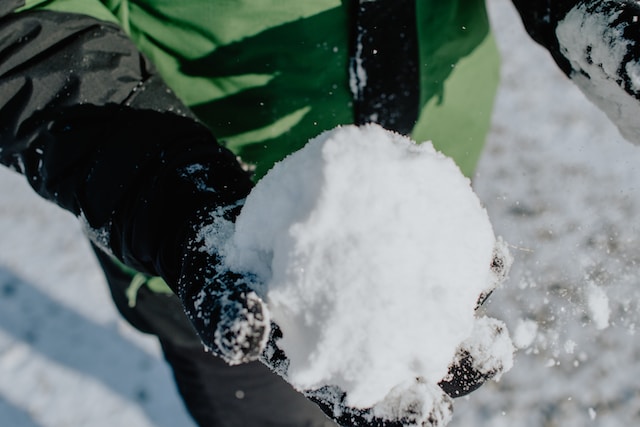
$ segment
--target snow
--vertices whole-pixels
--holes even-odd
[[[508,280],[485,304],[486,315],[503,319],[522,347],[516,354],[513,368],[497,382],[490,382],[466,398],[456,400],[451,426],[533,427],[546,426],[579,427],[615,427],[640,424],[637,376],[640,347],[635,333],[640,321],[638,275],[638,217],[640,213],[640,150],[622,138],[614,125],[583,96],[556,67],[547,52],[530,41],[508,0],[487,0],[503,58],[503,78],[495,110],[492,131],[473,186],[488,211],[496,233],[509,242],[514,261]],[[132,331],[117,315],[76,219],[33,195],[20,175],[0,168],[0,388],[0,424],[13,427],[112,426],[193,427],[186,414],[155,342]],[[605,293],[609,306],[608,327],[600,330],[588,308],[587,297],[590,282]],[[520,321],[535,327],[518,331]]]
[[[535,338],[538,329],[538,325],[535,321],[528,319],[520,319],[517,323],[513,335],[513,343],[516,347],[520,349],[524,349],[530,346],[533,342]]]
[[[284,333],[280,344],[290,360],[287,378],[298,390],[307,391],[334,384],[347,393],[348,405],[366,409],[382,402],[392,389],[416,380],[436,384],[444,378],[461,342],[474,338],[467,346],[482,367],[486,353],[492,355],[487,363],[505,359],[504,367],[509,366],[513,349],[506,333],[497,355],[490,349],[491,339],[484,336],[497,326],[482,318],[482,327],[474,328],[478,297],[499,285],[491,268],[497,243],[488,216],[469,183],[452,160],[437,152],[430,143],[419,144],[374,124],[362,127],[344,126],[324,133],[274,167],[254,188],[238,218],[235,235],[224,252],[230,269],[256,274],[273,319]]]

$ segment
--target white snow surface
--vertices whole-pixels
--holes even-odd
[[[324,133],[275,166],[254,188],[236,222],[236,233],[225,253],[230,270],[258,274],[272,318],[284,333],[280,344],[290,360],[287,378],[298,390],[311,390],[334,384],[347,393],[347,404],[366,409],[382,401],[393,388],[416,378],[435,384],[445,376],[460,344],[472,334],[478,297],[496,284],[490,270],[496,241],[487,213],[454,161],[435,151],[430,143],[419,144],[374,124],[362,127],[344,126]],[[507,345],[507,356],[493,356],[508,360],[512,352]],[[477,358],[484,357],[479,346]]]
[[[556,68],[548,53],[528,38],[512,5],[506,0],[488,0],[489,11],[503,58],[502,75],[490,137],[473,184],[492,221],[494,230],[508,242],[515,259],[507,282],[485,304],[487,314],[504,320],[521,348],[516,355],[513,368],[498,381],[488,383],[466,398],[456,400],[451,427],[483,426],[500,427],[616,427],[640,425],[638,389],[640,343],[636,333],[640,318],[639,256],[640,176],[640,150],[623,139],[614,125]],[[15,427],[60,427],[67,426],[194,427],[178,397],[169,372],[154,341],[131,330],[115,312],[102,277],[76,219],[33,194],[21,176],[0,167],[0,387],[0,425]],[[604,291],[609,309],[607,327],[601,330],[587,303],[590,283]]]

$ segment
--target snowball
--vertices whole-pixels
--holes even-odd
[[[435,151],[430,143],[419,144],[373,124],[362,127],[344,126],[324,133],[275,166],[252,190],[236,223],[235,234],[223,252],[229,269],[254,273],[264,285],[259,291],[267,303],[273,319],[284,334],[279,344],[290,360],[286,379],[302,392],[333,384],[346,392],[348,405],[367,409],[385,400],[394,388],[417,379],[434,385],[445,376],[459,345],[474,331],[476,303],[500,275],[491,269],[496,241],[489,219],[469,183],[451,159]]]

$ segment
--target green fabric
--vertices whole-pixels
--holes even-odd
[[[499,81],[499,53],[493,36],[489,36],[473,53],[458,62],[443,86],[443,96],[431,98],[422,111],[412,136],[417,141],[431,140],[435,147],[456,161],[462,172],[469,177],[473,175],[491,125],[493,102]]]
[[[162,278],[154,276],[150,276],[139,272],[125,265],[115,258],[112,258],[113,263],[127,276],[131,277],[131,281],[125,293],[127,298],[128,306],[132,308],[136,306],[138,293],[141,288],[145,286],[154,293],[173,294],[172,290]]]
[[[136,306],[138,293],[141,288],[145,286],[155,293],[172,294],[174,293],[162,278],[150,276],[132,271],[128,273],[132,275],[132,278],[130,284],[126,291],[126,294],[128,302],[128,306],[132,308]],[[125,266],[118,261],[116,262],[123,267]]]
[[[483,0],[456,0],[434,1],[418,1],[417,6],[421,72],[421,100],[422,112],[411,136],[418,141],[431,140],[436,148],[454,159],[465,175],[472,177],[490,127],[494,99],[499,79],[499,54],[493,38],[490,34],[489,21]]]
[[[213,131],[217,138],[247,162],[256,166],[257,180],[277,161],[301,147],[312,137],[337,125],[352,123],[351,96],[348,85],[348,33],[347,10],[340,0],[316,0],[312,2],[292,0],[28,0],[26,6],[89,14],[101,19],[119,22],[145,54],[150,58],[169,85]],[[432,140],[437,148],[455,159],[467,176],[472,174],[488,128],[498,74],[498,55],[487,36],[489,29],[484,0],[417,0],[417,15],[420,43],[422,113],[412,136],[419,140]],[[459,71],[464,63],[467,69],[475,67],[472,71]]]
[[[119,23],[154,64],[167,83],[213,132],[219,140],[241,157],[243,161],[255,165],[257,180],[276,162],[301,147],[311,138],[328,129],[353,122],[348,70],[348,33],[347,10],[340,0],[253,0],[28,0],[23,10],[35,8],[86,14],[105,21]],[[489,24],[483,0],[417,0],[421,74],[420,98],[422,109],[412,137],[419,142],[430,140],[437,149],[452,157],[466,175],[472,176],[489,128],[498,78],[498,53],[493,38],[489,36]],[[172,292],[162,279],[145,276],[121,265],[133,278],[127,293],[129,304],[135,305],[138,290],[144,285],[156,292]]]
[[[120,23],[113,15],[110,10],[103,5],[97,0],[26,0],[25,5],[17,11],[40,8],[54,11],[79,13],[92,16],[98,19],[114,23]]]

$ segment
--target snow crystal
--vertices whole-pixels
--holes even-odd
[[[516,347],[522,349],[529,347],[535,339],[538,330],[538,326],[537,322],[529,319],[523,320],[521,318],[518,322],[513,334],[513,342]]]
[[[210,187],[209,183],[211,180],[207,177],[211,173],[208,166],[200,164],[193,164],[178,170],[178,172],[183,179],[191,181],[196,187],[200,192],[207,192],[214,193],[216,192],[214,188]]]
[[[496,241],[489,219],[469,183],[451,159],[435,151],[430,143],[419,144],[373,124],[362,127],[348,126],[326,132],[274,167],[254,188],[237,220],[235,234],[224,251],[226,264],[233,270],[255,273],[266,286],[259,290],[284,335],[279,344],[291,360],[286,377],[299,390],[311,390],[330,384],[347,392],[347,404],[360,408],[384,408],[393,389],[408,383],[436,383],[445,376],[459,345],[470,337],[476,323],[475,310],[478,297],[504,275],[494,264]],[[510,354],[497,357],[508,360],[513,350],[510,341],[499,350]]]
[[[360,39],[363,36],[359,33],[356,53],[350,64],[349,71],[349,83],[350,89],[355,99],[357,100],[361,99],[367,83],[367,76],[366,71],[363,66],[362,53],[363,47]]]
[[[90,225],[88,220],[83,212],[77,217],[86,236],[99,248],[106,253],[112,254],[110,243],[111,229],[112,225],[110,221],[101,228],[95,228]]]
[[[567,340],[565,343],[564,348],[566,353],[571,354],[573,354],[577,345],[575,341],[571,340]]]
[[[593,284],[589,284],[587,288],[587,306],[590,316],[594,322],[597,329],[606,329],[609,325],[609,318],[610,314],[609,301],[607,296],[603,289]]]

